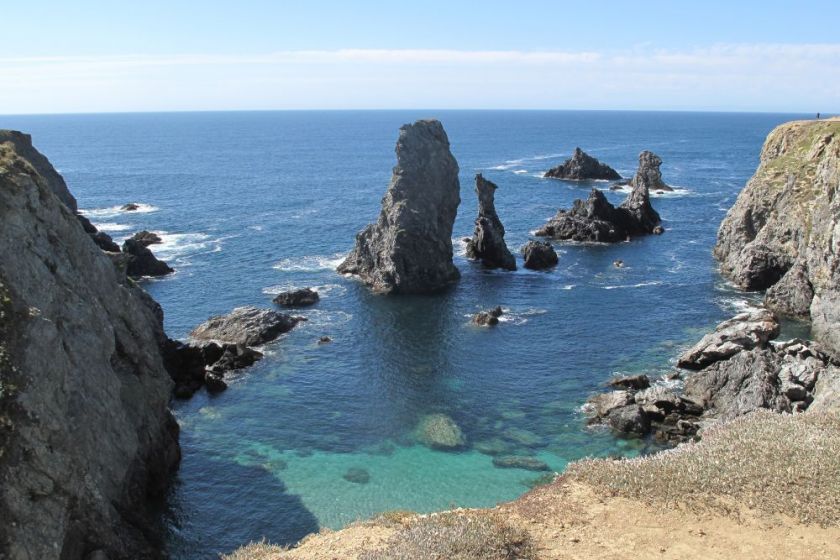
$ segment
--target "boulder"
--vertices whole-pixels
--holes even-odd
[[[611,428],[617,432],[625,434],[644,435],[649,432],[651,425],[650,418],[640,406],[634,404],[617,408],[611,411],[607,418]]]
[[[190,337],[197,341],[205,341],[218,342],[246,346],[255,346],[264,344],[291,330],[302,319],[267,309],[262,309],[251,306],[237,307],[227,315],[216,316],[212,317],[197,327],[190,333]]]
[[[606,418],[613,410],[621,408],[634,403],[634,392],[625,390],[617,390],[606,393],[601,393],[591,396],[587,402],[595,418]]]
[[[298,307],[311,306],[318,302],[320,298],[318,292],[310,288],[301,288],[303,289],[292,290],[280,293],[272,300],[275,304],[286,307]]]
[[[424,417],[419,424],[417,431],[418,439],[425,445],[433,449],[452,450],[464,447],[466,444],[466,438],[458,425],[447,414],[435,413]]]
[[[224,372],[241,369],[249,367],[262,358],[263,354],[247,346],[240,344],[226,344],[222,354],[217,360],[208,364],[210,371],[217,374],[223,374]]]
[[[639,165],[635,174],[629,183],[632,188],[643,187],[649,192],[666,191],[666,193],[674,189],[663,182],[660,167],[662,163],[661,158],[652,152],[648,151],[642,151],[639,156]]]
[[[502,456],[495,456],[492,460],[493,465],[498,468],[514,468],[535,471],[550,471],[549,466],[543,461],[535,457],[530,456],[508,455]]]
[[[650,380],[648,376],[643,374],[637,374],[639,375],[624,376],[615,378],[609,381],[608,385],[615,388],[625,389],[642,390],[650,387]]]
[[[538,241],[530,240],[520,249],[524,259],[524,266],[529,269],[536,270],[542,270],[556,266],[559,261],[558,256],[552,245],[546,241]]]
[[[614,169],[607,165],[600,162],[577,147],[574,152],[573,156],[562,164],[547,171],[543,177],[569,180],[620,180],[621,176]]]
[[[746,349],[766,347],[771,339],[777,337],[780,331],[780,325],[774,314],[766,308],[742,313],[719,324],[712,333],[707,334],[696,344],[680,356],[678,360],[678,367],[689,369],[702,369],[717,361],[726,359]]]
[[[128,261],[126,273],[132,278],[164,276],[175,271],[163,261],[156,258],[150,249],[142,242],[129,238],[123,242],[122,252],[132,257]]]
[[[448,138],[440,122],[436,120],[421,120],[401,128],[396,148],[397,162],[392,178],[382,202],[382,208],[377,222],[368,226],[357,235],[355,247],[338,269],[340,273],[356,275],[377,293],[429,293],[442,290],[461,276],[453,263],[452,231],[460,198],[459,194],[458,165],[451,153]]]
[[[507,270],[516,270],[515,260],[504,241],[505,230],[496,212],[494,201],[494,193],[498,186],[486,179],[479,173],[475,178],[476,185],[475,189],[478,199],[478,215],[475,221],[475,230],[472,238],[467,242],[466,253],[468,258],[481,261],[482,265],[488,268],[499,268]]]
[[[474,324],[480,326],[496,326],[499,322],[499,317],[504,314],[501,306],[496,307],[486,311],[482,311],[474,315],[471,321]]]
[[[149,245],[163,243],[161,238],[158,234],[145,230],[136,233],[130,238],[138,244],[144,247],[148,247]]]
[[[767,305],[782,314],[811,319],[813,336],[835,355],[840,355],[840,253],[837,249],[837,232],[840,227],[840,197],[837,193],[840,182],[840,118],[815,121],[796,121],[781,125],[769,134],[762,149],[758,169],[741,192],[719,228],[714,254],[721,264],[721,273],[743,288],[751,290],[768,289]]]

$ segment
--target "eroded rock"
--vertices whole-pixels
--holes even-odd
[[[577,147],[574,152],[572,157],[560,165],[551,169],[544,174],[544,177],[568,180],[617,180],[621,179],[620,174],[608,165],[604,164]]]
[[[483,178],[482,174],[477,174],[475,178],[476,185],[475,189],[478,199],[478,215],[475,221],[475,230],[472,238],[467,241],[466,256],[471,259],[480,260],[483,266],[490,268],[501,268],[507,270],[516,270],[515,260],[504,241],[505,230],[496,212],[494,201],[496,185],[490,181]]]
[[[251,306],[237,307],[227,315],[216,316],[212,317],[197,327],[190,333],[190,337],[197,341],[219,342],[245,346],[257,346],[271,341],[292,329],[302,319],[267,309],[262,309]]]
[[[551,243],[544,241],[538,241],[530,240],[520,249],[524,259],[524,266],[529,269],[536,270],[542,270],[550,268],[557,265],[559,261],[558,256]]]

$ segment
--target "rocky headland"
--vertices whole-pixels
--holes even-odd
[[[172,387],[161,350],[165,338],[160,307],[118,269],[77,217],[75,200],[50,162],[33,147],[29,135],[2,130],[0,140],[0,374],[0,558],[18,559],[29,558],[71,560],[161,558],[162,543],[156,531],[150,503],[164,494],[170,475],[179,463],[178,427],[168,408]]]
[[[602,163],[595,158],[586,153],[578,147],[576,147],[572,157],[567,160],[562,164],[547,171],[543,176],[547,178],[552,178],[577,181],[594,180],[621,180],[620,174],[608,165]]]
[[[460,273],[453,263],[452,231],[460,199],[459,167],[451,152],[448,138],[440,122],[436,120],[421,120],[401,128],[396,147],[397,164],[382,202],[382,207],[377,223],[369,225],[357,235],[355,246],[347,258],[338,268],[339,273],[356,275],[377,293],[429,293],[439,291],[460,278]]]
[[[482,265],[487,268],[499,268],[507,270],[516,270],[516,262],[504,240],[505,230],[496,212],[494,199],[497,185],[486,179],[479,173],[475,178],[475,190],[478,200],[478,215],[475,221],[475,230],[473,236],[467,241],[466,254],[468,258],[481,261]]]

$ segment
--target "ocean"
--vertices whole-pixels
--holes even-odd
[[[631,456],[656,450],[651,443],[617,438],[602,429],[587,428],[580,406],[613,375],[645,372],[657,379],[672,368],[678,353],[714,324],[760,301],[760,296],[739,292],[720,277],[711,250],[720,221],[756,167],[763,138],[774,126],[802,115],[717,113],[524,111],[316,111],[25,116],[0,116],[0,127],[25,130],[65,177],[84,214],[118,241],[144,228],[162,233],[164,243],[151,248],[177,270],[169,277],[141,282],[163,307],[169,336],[182,338],[208,317],[247,304],[270,307],[273,294],[294,287],[316,287],[323,298],[316,306],[299,311],[309,320],[264,349],[266,359],[230,377],[228,390],[213,397],[202,391],[190,400],[172,403],[182,431],[183,463],[161,517],[173,559],[209,558],[254,539],[289,544],[322,527],[334,528],[390,510],[432,511],[455,506],[481,507],[516,498],[537,482],[542,473],[494,467],[488,450],[535,456],[560,473],[568,462],[587,456]],[[432,296],[380,297],[334,270],[353,245],[355,234],[376,217],[395,161],[394,146],[400,125],[422,118],[441,119],[461,169],[461,204],[452,237],[462,280],[447,292]],[[663,179],[677,190],[652,198],[667,233],[612,245],[558,244],[559,266],[546,272],[519,271],[492,273],[465,259],[462,238],[471,235],[476,212],[473,176],[479,172],[497,184],[496,206],[514,253],[556,210],[608,183],[578,184],[541,178],[542,172],[568,158],[577,145],[630,178],[645,148],[661,156]],[[446,413],[462,428],[469,445],[458,453],[428,449],[415,437],[419,421],[433,413]],[[491,330],[469,325],[471,313],[498,305],[506,310],[502,323]],[[365,469],[368,483],[347,481],[348,469]],[[142,204],[136,213],[118,210],[128,201]],[[606,191],[609,199],[618,204],[626,193]]]

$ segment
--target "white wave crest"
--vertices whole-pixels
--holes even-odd
[[[137,205],[137,209],[133,210],[124,210],[122,205],[114,206],[105,208],[91,209],[83,209],[79,210],[79,213],[86,216],[98,218],[110,218],[126,214],[141,214],[155,212],[159,210],[159,208],[150,204],[140,203],[131,203]]]
[[[128,230],[133,227],[129,225],[110,222],[93,222],[93,225],[100,231],[108,233],[111,232],[120,232]]]
[[[332,255],[315,255],[287,258],[282,260],[273,266],[274,269],[286,272],[314,272],[326,270],[335,270],[343,261],[348,256],[344,253],[336,253]]]
[[[661,285],[663,281],[651,281],[647,282],[644,282],[636,284],[628,285],[620,285],[604,286],[601,288],[608,290],[616,289],[635,288],[646,287],[650,286]]]

